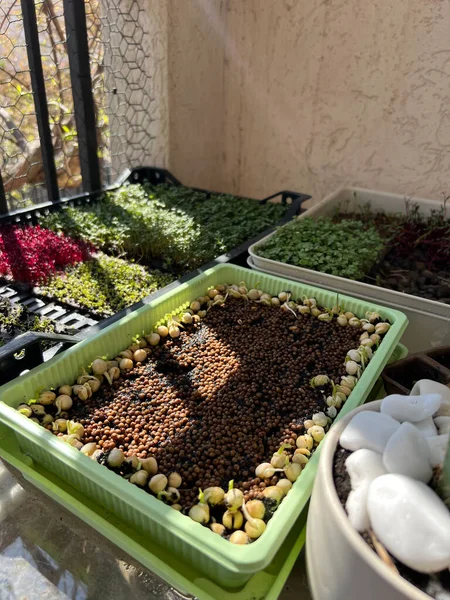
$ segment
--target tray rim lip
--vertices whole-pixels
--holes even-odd
[[[247,546],[234,546],[211,532],[204,534],[200,525],[191,521],[158,501],[153,497],[130,485],[107,469],[98,469],[96,474],[103,484],[120,496],[126,495],[128,503],[135,507],[144,504],[144,498],[156,516],[160,515],[162,519],[170,529],[170,534],[175,536],[191,547],[201,544],[209,553],[209,557],[228,571],[241,574],[262,570],[270,563],[285,538],[278,536],[274,525],[265,532],[264,546],[257,542]],[[0,404],[0,420],[11,428],[41,444],[45,440],[46,446],[54,449],[72,465],[85,461],[83,476],[89,478],[89,467],[95,466],[89,458],[83,456],[75,449],[61,442],[49,432],[19,415],[15,409],[2,402]],[[362,376],[360,382],[364,381],[354,399],[359,404],[363,401],[356,399],[362,396],[364,401],[372,387],[370,381],[378,369],[380,374],[388,352],[387,345],[394,349],[407,325],[407,317],[397,310],[378,306],[374,303],[342,295],[342,299],[348,299],[359,304],[369,304],[372,309],[379,309],[390,317],[394,324],[385,336],[386,350],[382,353],[377,352]],[[229,264],[217,265],[137,310],[130,313],[100,332],[94,339],[106,337],[112,330],[125,325],[156,305],[162,303],[169,297],[221,271],[230,270],[240,276],[249,273],[248,269]],[[295,506],[295,499],[305,505],[309,497],[315,473],[312,466],[316,468],[320,451],[320,447],[315,453],[309,467],[304,471],[303,478],[306,486],[296,487],[296,493],[285,498],[288,505],[284,511],[277,511],[271,521],[282,524],[287,522],[289,514],[297,519],[301,509]],[[61,361],[67,361],[91,343],[94,338],[87,338],[64,353],[37,367],[20,378],[6,384],[0,388],[0,398],[12,388],[21,384],[23,380],[45,370]],[[314,289],[318,294],[329,295],[334,293],[308,284],[296,283],[300,286]],[[271,275],[266,276],[284,284],[286,279]],[[340,412],[342,416],[352,408],[347,404],[349,408]]]
[[[249,246],[248,252],[256,269],[270,274],[278,270],[282,276],[293,278],[293,280],[307,282],[312,285],[329,286],[335,286],[345,290],[348,295],[357,294],[378,295],[381,302],[395,302],[407,308],[428,312],[432,315],[450,319],[450,306],[436,300],[432,300],[366,283],[348,279],[347,278],[309,269],[263,257],[256,253],[256,248],[274,236],[280,227],[263,238]],[[334,191],[299,215],[297,219],[312,218],[316,219],[324,215],[322,211],[334,206],[340,201],[340,195],[347,193],[369,194],[387,201],[392,198],[396,201],[405,200],[405,195],[383,192],[366,188],[343,186]],[[418,203],[428,208],[437,208],[444,203],[438,200],[434,200],[411,196],[410,200]],[[282,228],[290,223],[285,223]],[[270,273],[267,269],[273,269]]]

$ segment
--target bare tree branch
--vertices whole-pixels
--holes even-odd
[[[48,34],[50,39],[53,58],[54,63],[56,68],[56,75],[58,87],[58,96],[62,98],[63,83],[62,80],[61,71],[59,67],[59,62],[57,48],[57,44],[53,35],[53,29],[52,25],[54,25],[58,33],[57,21],[56,17],[53,21],[51,15],[51,11],[52,9],[54,14],[53,6],[49,0],[45,0],[43,6],[47,13],[47,26]],[[63,115],[63,110],[62,105],[60,105],[59,112],[59,119],[61,123]],[[51,5],[51,10],[49,6],[49,5]]]
[[[5,23],[16,4],[18,4],[18,0],[14,1],[16,2],[13,2],[11,6],[10,6],[5,14],[3,19],[1,23],[0,24],[0,30],[2,30]]]
[[[11,175],[4,183],[5,192],[8,193],[21,188],[25,183],[34,185],[45,182],[45,177],[43,169],[42,154],[40,142],[41,141],[37,140],[27,146],[27,153],[16,167]],[[77,145],[66,148],[67,155],[61,147],[56,158],[62,157],[63,161],[63,166],[57,169],[58,183],[60,188],[77,186],[79,183],[76,178],[80,179],[80,169]],[[59,124],[55,124],[52,129],[52,139],[57,141],[60,137],[60,128]],[[73,114],[67,126],[74,127],[74,117]]]
[[[54,6],[52,0],[44,0],[43,7],[47,12],[54,25],[59,37],[61,43],[63,44],[64,50],[67,54],[66,36],[59,22],[59,19],[55,12]]]
[[[16,125],[9,114],[6,110],[0,107],[0,117],[4,122],[7,128],[9,133],[13,136],[14,140],[17,145],[23,152],[27,152],[28,143],[22,132],[20,130]]]
[[[13,80],[17,81],[21,87],[25,88],[28,91],[30,91],[28,83],[27,83],[23,80],[17,76],[17,74],[9,72],[4,66],[0,66],[0,71],[2,71],[9,76]]]

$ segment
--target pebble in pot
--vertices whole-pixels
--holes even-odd
[[[450,433],[450,417],[444,416],[439,416],[434,419],[434,421],[438,429],[439,435],[443,435],[448,434]]]
[[[400,427],[400,423],[387,414],[367,412],[362,412],[355,415],[345,429],[340,438],[340,443],[343,448],[354,451],[362,448],[366,448],[377,452],[382,453],[388,441],[395,431]]]
[[[433,468],[442,466],[449,435],[426,435],[446,426],[446,416],[435,417],[446,400],[446,392],[442,395],[435,393],[412,396],[390,395],[381,402],[379,413],[372,411],[360,412],[353,417],[340,437],[341,446],[354,451],[347,459],[345,465],[353,488],[347,498],[346,507],[351,525],[361,533],[372,529],[381,544],[401,563],[420,573],[436,573],[450,566],[450,513],[442,500],[427,484],[433,476]]]
[[[428,379],[423,379],[416,382],[413,387],[411,391],[410,396],[414,396],[426,394],[439,394],[444,405],[450,406],[450,388],[438,382]]]
[[[429,417],[421,421],[415,422],[413,424],[416,428],[425,438],[432,437],[438,435],[438,431],[436,426],[432,417]]]
[[[388,415],[400,422],[406,421],[413,422],[419,422],[432,416],[439,409],[442,398],[440,394],[432,394],[409,396],[395,394],[385,397],[381,406],[381,414]]]
[[[361,449],[352,453],[347,459],[345,463],[346,468],[349,474],[352,490],[347,498],[346,507],[351,524],[357,531],[362,532],[369,527],[369,516],[367,510],[367,497],[370,484],[379,476],[386,473],[382,457],[379,453],[366,449]]]
[[[430,462],[430,451],[425,439],[412,423],[404,422],[394,433],[388,441],[383,453],[383,462],[387,472],[403,474],[428,484],[433,474]]]
[[[450,513],[438,496],[425,484],[403,475],[387,474],[378,478],[370,485],[367,504],[371,525],[376,535],[392,555],[411,568],[422,573],[433,573],[448,567],[450,563]]]
[[[449,433],[444,435],[437,435],[433,437],[428,437],[426,441],[427,441],[429,447],[430,453],[430,463],[433,468],[438,466],[443,463],[446,451],[449,441]]]
[[[446,397],[444,397],[444,398],[437,413],[436,414],[437,417],[442,416],[449,416],[450,418],[450,399]]]

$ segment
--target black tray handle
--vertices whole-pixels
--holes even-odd
[[[281,220],[283,224],[291,220],[302,212],[304,212],[302,206],[305,201],[311,198],[311,195],[287,190],[283,190],[259,201],[260,204],[265,204],[275,198],[281,197],[281,204],[288,207]]]
[[[153,185],[170,184],[177,186],[182,186],[181,182],[173,175],[167,169],[155,167],[137,167],[132,169],[126,169],[124,173],[116,180],[115,185],[119,186],[124,184],[125,182],[136,183],[141,183],[148,182]]]
[[[273,199],[281,195],[281,204],[286,205],[292,203],[299,200],[301,204],[302,203],[307,200],[311,198],[311,195],[289,190],[282,190],[267,197],[259,201],[262,205]]]
[[[43,351],[41,342],[46,341],[63,344],[61,350],[82,340],[83,338],[76,335],[72,336],[60,334],[33,332],[28,332],[18,336],[0,348],[0,384],[6,383],[21,374],[24,370],[34,368],[44,361]]]
[[[288,207],[285,213],[281,219],[282,223],[286,223],[292,220],[307,209],[303,209],[303,202],[311,198],[311,196],[304,194],[299,194],[298,196],[292,199],[292,203],[287,204]]]

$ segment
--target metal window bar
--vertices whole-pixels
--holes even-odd
[[[101,180],[97,138],[96,119],[91,79],[85,5],[83,0],[64,0],[64,15],[66,27],[67,43],[76,123],[79,145],[80,166],[84,191],[89,192],[101,191]]]
[[[82,183],[85,192],[94,193],[102,190],[101,175],[97,136],[97,122],[91,75],[86,13],[84,0],[63,0],[64,14],[70,74],[70,85],[72,90]],[[33,98],[40,144],[40,150],[48,201],[54,203],[59,201],[60,194],[57,168],[55,158],[56,150],[53,143],[41,48],[37,10],[34,0],[20,0],[20,3]],[[9,209],[2,179],[0,174],[0,215],[8,215]]]
[[[8,206],[4,189],[2,176],[0,172],[0,215],[4,215],[8,214]]]
[[[133,167],[142,162],[152,162],[155,137],[151,126],[156,117],[152,105],[152,50],[154,42],[146,9],[139,0],[107,0],[0,0],[0,26],[6,31],[11,24],[20,22],[23,30],[14,29],[14,36],[9,42],[14,49],[22,49],[24,56],[18,51],[19,63],[10,65],[15,76],[26,72],[26,94],[32,91],[33,97],[25,114],[18,110],[17,124],[13,131],[23,144],[34,145],[34,179],[25,168],[16,176],[7,172],[26,162],[25,150],[16,144],[13,151],[2,148],[5,165],[2,169],[6,196],[13,212],[27,208],[30,204],[55,203],[58,198],[79,194],[81,185],[85,193],[96,194],[127,167]],[[16,86],[9,86],[4,92],[18,98],[11,106],[14,112],[18,101],[25,102]],[[12,179],[20,200],[11,199],[10,185]],[[0,95],[11,82],[0,76]],[[9,128],[0,122],[0,130],[9,133]],[[9,56],[0,50],[0,62]],[[27,50],[23,43],[25,31]],[[23,116],[31,118],[24,122]]]
[[[42,63],[35,6],[34,0],[21,0],[21,5],[23,18],[23,22],[32,87],[39,134],[41,145],[41,154],[42,158],[48,197],[51,202],[56,202],[59,198],[59,192],[52,139]]]

